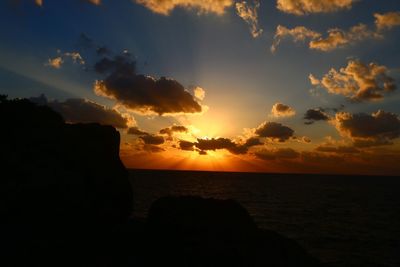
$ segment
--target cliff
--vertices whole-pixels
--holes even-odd
[[[132,191],[127,172],[119,157],[120,134],[112,127],[95,124],[66,124],[59,114],[44,106],[38,106],[26,100],[9,100],[2,98],[0,102],[0,119],[2,126],[0,133],[1,191],[2,203],[0,207],[2,240],[5,244],[15,266],[26,265],[25,261],[33,263],[35,259],[43,265],[45,261],[64,253],[82,252],[87,244],[92,245],[94,241],[113,229],[118,225],[127,221],[132,212]]]
[[[0,120],[4,126],[0,132],[1,191],[0,214],[0,243],[3,247],[0,265],[5,266],[216,266],[308,266],[318,266],[318,262],[293,241],[276,233],[259,229],[247,211],[239,204],[232,200],[203,199],[198,197],[165,197],[154,202],[145,221],[134,220],[130,218],[132,210],[132,191],[127,172],[119,158],[120,135],[113,127],[94,124],[66,124],[60,115],[46,107],[33,104],[26,100],[9,100],[0,97]]]

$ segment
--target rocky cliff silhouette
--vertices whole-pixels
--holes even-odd
[[[1,219],[0,229],[2,248],[1,266],[231,266],[318,266],[318,262],[293,241],[273,232],[259,229],[246,210],[235,201],[207,199],[195,197],[164,197],[153,203],[146,221],[132,220],[132,191],[127,171],[119,159],[119,134],[113,127],[94,124],[66,124],[59,114],[44,106],[38,106],[26,100],[9,100],[0,96],[0,119],[3,127],[0,132],[1,192],[2,201],[0,205]]]

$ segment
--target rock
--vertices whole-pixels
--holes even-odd
[[[310,267],[319,265],[318,261],[311,256],[295,242],[276,233],[259,229],[245,209],[235,201],[228,200],[205,199],[198,197],[164,197],[154,202],[150,209],[143,237],[144,245],[140,254],[142,256],[140,266],[267,266],[305,266]]]
[[[35,105],[27,100],[10,100],[0,98],[0,120],[3,125],[0,134],[0,159],[2,172],[0,183],[2,200],[0,205],[2,242],[6,242],[11,254],[16,253],[13,266],[18,266],[18,261],[33,263],[35,258],[42,264],[51,257],[77,259],[79,253],[89,255],[89,247],[96,251],[97,243],[118,225],[127,221],[132,213],[132,189],[128,178],[128,174],[119,157],[120,134],[112,127],[95,124],[66,124],[61,116],[47,107]],[[77,261],[71,266],[78,266]],[[102,258],[97,255],[92,257]]]

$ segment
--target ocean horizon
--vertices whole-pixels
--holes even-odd
[[[301,174],[280,174],[236,172],[143,170],[130,169],[130,175],[134,196],[134,218],[144,218],[152,202],[163,196],[183,196],[194,195],[206,198],[225,199],[234,199],[245,207],[260,228],[274,231],[295,240],[328,266],[400,266],[400,258],[398,254],[400,246],[400,233],[398,225],[400,220],[400,178],[392,176],[365,176]]]

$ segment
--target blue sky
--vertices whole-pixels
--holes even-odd
[[[84,98],[113,108],[115,101],[96,95],[93,91],[93,82],[103,78],[91,69],[91,64],[96,61],[95,53],[78,45],[79,36],[83,33],[91,38],[97,45],[105,45],[116,54],[127,49],[133,56],[139,73],[156,77],[166,76],[175,79],[190,91],[192,87],[199,86],[205,90],[206,96],[202,104],[209,108],[203,115],[164,116],[133,114],[139,128],[152,132],[171,125],[186,123],[199,128],[213,127],[210,123],[223,127],[210,133],[203,129],[206,136],[234,138],[242,134],[244,128],[254,128],[266,121],[275,121],[294,128],[297,136],[306,136],[315,141],[314,147],[328,135],[341,140],[341,132],[329,123],[317,122],[310,126],[304,126],[303,114],[310,108],[338,108],[342,103],[348,113],[370,113],[379,110],[400,114],[398,89],[392,92],[379,101],[366,101],[362,103],[351,103],[345,96],[329,94],[324,88],[319,88],[320,96],[310,94],[312,86],[308,77],[311,73],[320,79],[332,68],[339,69],[347,66],[349,59],[357,59],[366,64],[374,62],[387,67],[389,76],[394,79],[397,86],[400,75],[400,27],[394,27],[384,33],[384,38],[364,40],[326,52],[309,49],[306,42],[294,42],[290,37],[283,39],[277,51],[271,54],[270,48],[277,26],[282,25],[291,28],[302,26],[325,35],[328,29],[339,28],[345,30],[362,22],[374,30],[374,13],[400,12],[400,3],[396,0],[375,1],[371,0],[355,1],[351,7],[333,12],[317,12],[302,16],[286,13],[276,8],[277,1],[261,1],[258,11],[258,24],[264,31],[260,37],[253,38],[245,21],[237,15],[234,6],[227,8],[223,15],[212,12],[200,12],[195,8],[176,7],[169,15],[158,14],[149,8],[130,0],[104,1],[98,6],[83,1],[62,0],[58,1],[46,1],[39,7],[31,1],[23,1],[19,5],[6,0],[0,3],[1,36],[0,51],[0,92],[13,97],[29,97],[44,94],[50,99]],[[59,70],[45,65],[48,60],[58,55],[58,49],[61,53],[78,51],[88,64],[84,67],[66,60]],[[271,117],[271,108],[277,101],[296,109],[296,115],[287,117]]]

